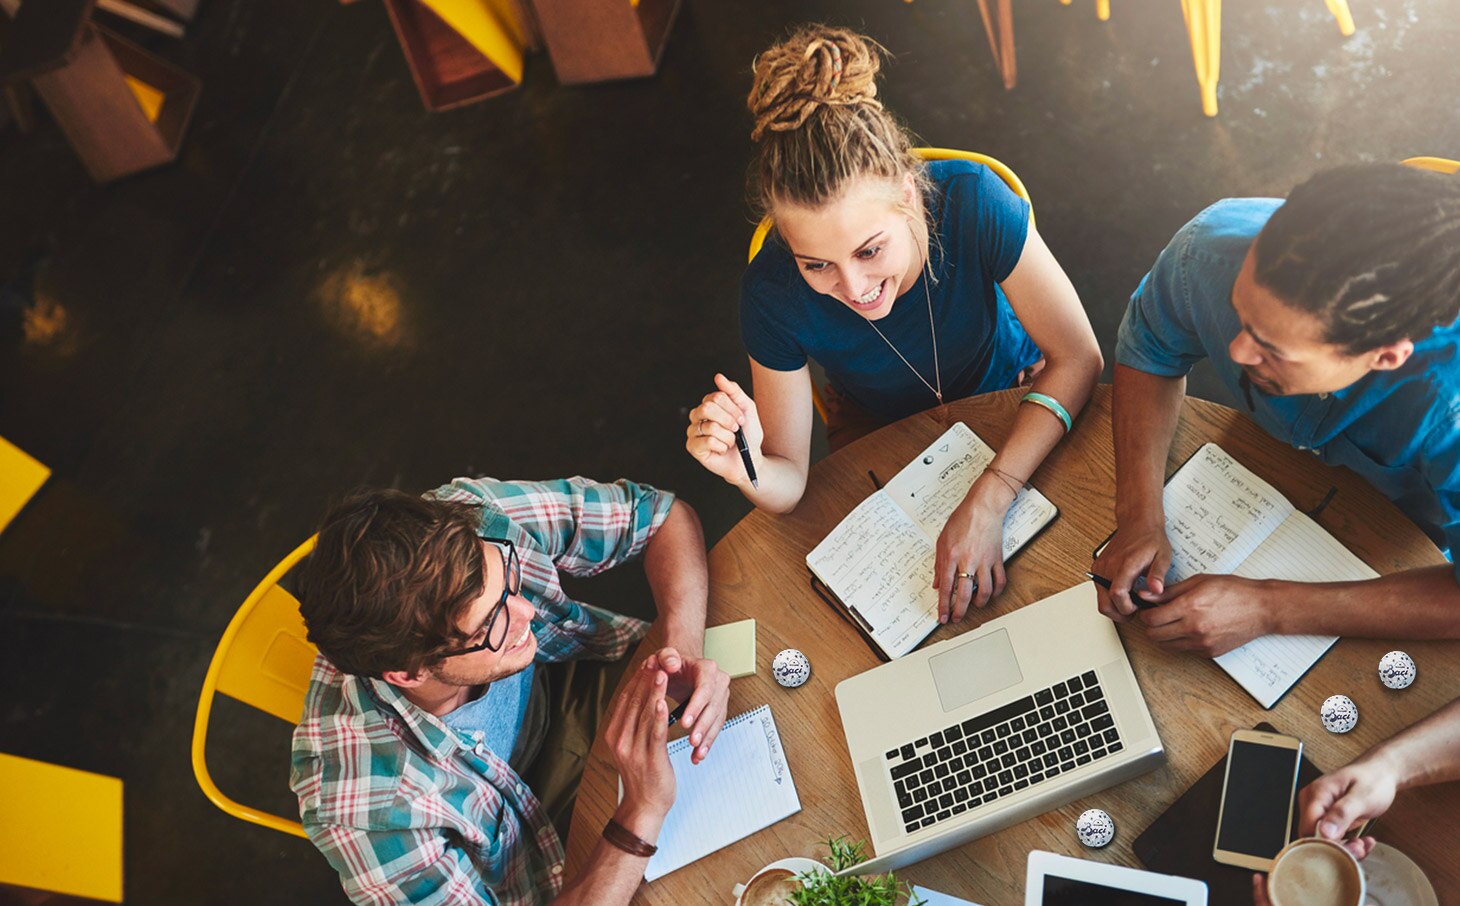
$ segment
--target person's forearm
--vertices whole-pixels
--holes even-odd
[[[708,592],[708,574],[704,537],[700,522],[693,509],[682,501],[676,499],[668,515],[645,548],[645,571],[657,608],[666,644],[688,657],[698,658],[702,656]]]
[[[807,481],[807,470],[789,459],[772,453],[763,451],[753,457],[759,488],[753,487],[748,479],[735,485],[751,503],[759,509],[778,514],[789,513],[795,508],[804,494]]]
[[[1117,483],[1116,506],[1117,525],[1161,518],[1165,468],[1185,394],[1185,379],[1157,376],[1118,364],[1114,368],[1113,423]]]
[[[1021,482],[1026,482],[1066,433],[1063,424],[1053,412],[1033,402],[1019,405],[1008,439],[992,462],[993,467]],[[1072,357],[1058,360],[1052,357],[1030,389],[1057,399],[1074,421],[1087,403],[1099,376],[1101,361],[1097,350],[1093,356]]]
[[[1361,757],[1360,761],[1381,761],[1387,763],[1394,772],[1399,790],[1460,779],[1460,699],[1456,699],[1417,723],[1371,749]]]
[[[1288,634],[1321,634],[1368,638],[1460,638],[1460,590],[1450,566],[1435,566],[1401,572],[1371,580],[1330,583],[1302,583],[1268,579],[1258,584],[1259,594],[1273,632]]]
[[[642,882],[649,858],[632,855],[610,844],[605,840],[599,839],[583,868],[553,901],[554,906],[627,906]],[[621,805],[614,817],[633,834],[648,842],[656,841],[664,818],[649,815],[625,815],[626,807]]]

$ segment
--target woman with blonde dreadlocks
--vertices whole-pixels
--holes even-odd
[[[752,371],[754,398],[721,374],[716,387],[689,415],[687,450],[708,469],[738,487],[756,506],[774,512],[790,512],[806,490],[814,398],[807,359],[816,359],[830,378],[828,433],[834,449],[880,425],[973,394],[1030,385],[1007,441],[948,521],[939,539],[932,585],[939,589],[939,620],[962,620],[971,604],[980,608],[1003,590],[1002,524],[1016,493],[1067,431],[1087,400],[1104,364],[1076,291],[1029,220],[1029,206],[987,167],[967,161],[924,162],[911,153],[911,137],[878,100],[876,80],[884,51],[876,42],[845,29],[807,25],[758,57],[749,102],[758,149],[752,198],[774,221],[775,229],[744,275],[741,291],[741,325]],[[743,427],[759,482],[748,478],[733,437]]]

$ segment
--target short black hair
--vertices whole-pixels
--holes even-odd
[[[1318,173],[1294,189],[1260,232],[1255,245],[1255,280],[1291,306],[1318,316],[1327,327],[1327,340],[1352,355],[1406,339],[1418,341],[1460,317],[1460,177],[1393,163],[1340,166]]]

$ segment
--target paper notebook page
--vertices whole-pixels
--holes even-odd
[[[888,482],[883,491],[919,525],[931,541],[936,541],[948,519],[995,456],[995,452],[964,423],[958,421]],[[1006,514],[1003,527],[1002,555],[1006,561],[1056,515],[1054,505],[1037,490],[1025,488],[1019,492]]]
[[[658,852],[650,858],[644,877],[651,882],[799,811],[801,807],[770,708],[765,705],[726,721],[706,760],[697,766],[690,763],[692,749],[686,737],[672,742],[668,748],[677,786],[675,799],[658,837]]]
[[[1316,522],[1301,512],[1293,512],[1233,573],[1255,579],[1271,578],[1305,582],[1347,581],[1374,578],[1379,575],[1343,546]],[[1225,670],[1265,708],[1271,708],[1327,651],[1337,640],[1337,636],[1294,635],[1290,636],[1268,635],[1256,639],[1214,660]]]
[[[912,519],[882,490],[865,499],[805,558],[810,569],[848,607],[863,619],[864,626],[891,659],[910,651],[937,626],[937,592],[930,586],[935,558],[934,545]]]
[[[1207,443],[1179,469],[1166,486],[1163,495],[1167,534],[1174,554],[1167,581],[1176,582],[1200,573],[1231,574],[1294,510],[1290,502],[1268,484],[1215,445]]]

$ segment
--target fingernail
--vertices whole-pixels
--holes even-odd
[[[1332,839],[1337,838],[1339,832],[1337,825],[1331,822],[1322,822],[1319,827],[1320,834],[1325,837]]]
[[[702,739],[701,734],[697,733],[693,733],[691,737],[691,741],[692,745],[698,746]]]

